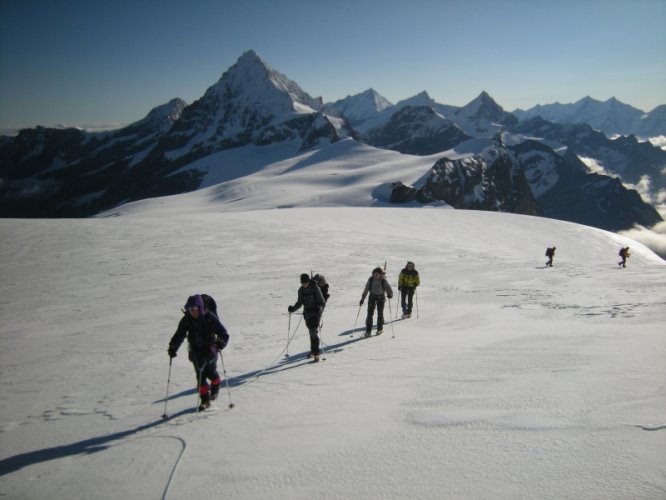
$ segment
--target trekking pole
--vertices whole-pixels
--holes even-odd
[[[164,419],[168,418],[167,411],[167,406],[169,391],[170,379],[172,364],[172,358],[170,356],[167,384],[165,399],[164,412],[162,416],[163,420]]]
[[[324,361],[327,359],[325,355],[325,353],[327,345],[323,340],[322,333],[323,321],[321,321],[321,316],[320,318],[320,322],[318,330],[318,336],[320,341],[320,345],[324,348],[320,348],[320,352]],[[322,313],[322,318],[323,316],[323,311]]]
[[[198,374],[197,397],[197,413],[204,409],[203,404],[203,397],[201,393],[201,388],[203,380],[203,373],[205,369],[206,364],[203,364],[198,370]],[[198,367],[198,360],[197,365]]]
[[[231,398],[231,394],[229,386],[227,374],[223,359],[222,350],[218,351],[220,356],[222,367],[225,379],[225,385],[227,389],[229,399],[229,403],[228,407],[231,409],[235,406]]]
[[[396,313],[395,318],[397,321],[398,317],[398,307],[396,307]],[[401,302],[402,300],[402,293],[405,293],[401,290],[399,290],[399,294],[401,298]]]
[[[357,314],[353,329],[352,328],[351,336],[353,337],[356,327],[358,319],[359,318],[362,306],[362,304],[359,304],[359,308]]]
[[[392,317],[391,303],[391,299],[389,298],[388,300],[389,304],[389,308],[390,316],[388,317]],[[393,338],[395,338],[394,328],[393,321],[391,321],[392,337]]]
[[[290,335],[291,329],[290,331],[291,319],[291,315],[292,313],[290,311],[289,316],[288,324],[287,339],[287,344],[285,357],[289,357],[289,353],[288,351],[290,340]]]

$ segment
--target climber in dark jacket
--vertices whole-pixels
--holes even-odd
[[[548,247],[546,251],[545,256],[548,257],[548,261],[546,263],[546,267],[553,267],[553,261],[556,249],[555,245],[552,247]]]
[[[298,296],[296,304],[288,306],[288,313],[296,312],[303,305],[303,317],[309,330],[310,340],[310,353],[307,357],[314,357],[314,361],[318,362],[320,358],[320,340],[318,335],[321,318],[326,303],[323,295],[318,285],[307,273],[303,273],[300,277],[301,286],[298,290]]]
[[[205,309],[203,296],[198,295],[188,297],[184,310],[184,314],[179,323],[176,331],[169,342],[168,353],[171,358],[175,357],[180,346],[187,337],[188,343],[188,357],[194,366],[197,378],[197,386],[201,400],[199,411],[208,408],[211,400],[215,400],[219,392],[221,379],[217,371],[216,365],[218,354],[227,345],[229,338],[227,331],[215,313]],[[210,391],[209,387],[208,380],[210,380]]]
[[[365,336],[369,337],[371,333],[375,308],[377,309],[377,335],[383,334],[385,296],[388,296],[389,300],[393,297],[393,292],[388,282],[385,278],[385,274],[382,268],[377,267],[372,271],[372,275],[368,280],[365,287],[360,301],[359,306],[363,305],[365,298],[369,293],[369,299],[366,320],[366,329]]]

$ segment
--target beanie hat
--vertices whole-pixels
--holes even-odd
[[[384,273],[381,267],[376,267],[372,272],[372,274],[377,273],[381,274],[382,276]]]
[[[189,296],[186,302],[185,307],[186,310],[197,307],[202,315],[205,311],[203,300],[202,296],[197,294],[198,295]]]
[[[303,283],[309,283],[310,279],[310,278],[309,274],[305,273],[304,273],[300,275],[300,282]]]

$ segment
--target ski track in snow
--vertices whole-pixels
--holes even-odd
[[[666,317],[666,265],[645,248],[621,236],[562,222],[503,214],[426,209],[334,208],[151,217],[131,216],[96,220],[0,221],[4,238],[0,245],[2,283],[0,343],[0,495],[12,498],[180,498],[203,495],[246,499],[303,498],[661,498],[666,493],[666,386],[664,324]],[[166,420],[162,418],[168,366],[166,347],[188,294],[206,291],[216,298],[232,340],[224,353],[233,410],[224,387],[213,410],[197,414],[193,371],[183,347],[173,362]],[[287,306],[295,302],[300,272],[323,272],[331,284],[331,301],[324,314],[322,335],[326,360],[316,364],[306,361],[307,329],[296,313],[288,330]],[[370,269],[385,262],[395,294],[382,337],[361,338],[366,311],[357,305]],[[392,320],[398,312],[397,274],[407,260],[414,260],[424,282],[417,292],[418,318]],[[628,241],[634,251],[626,269],[617,269],[616,250]],[[555,268],[543,269],[543,250],[556,241]]]

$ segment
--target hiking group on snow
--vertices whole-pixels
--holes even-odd
[[[189,296],[183,309],[183,315],[169,343],[167,351],[171,363],[183,341],[188,340],[188,359],[192,362],[195,372],[199,397],[198,412],[207,409],[218,396],[222,380],[217,370],[218,354],[223,363],[222,352],[229,340],[229,334],[217,315],[217,305],[211,296],[204,294]],[[312,277],[304,272],[300,277],[300,286],[297,293],[297,301],[288,307],[289,315],[303,307],[303,314],[310,338],[310,350],[307,358],[319,363],[321,354],[319,333],[322,325],[321,319],[329,297],[329,286],[324,276],[318,274]],[[386,279],[384,270],[377,266],[365,285],[358,311],[369,294],[365,336],[369,337],[371,333],[375,308],[377,312],[377,335],[383,333],[385,300],[393,298],[393,291]],[[402,292],[403,319],[411,317],[414,293],[420,282],[414,263],[410,261],[400,273],[398,289]],[[164,418],[166,418],[166,402],[168,398],[168,382],[167,393]]]
[[[218,396],[222,379],[217,370],[218,354],[223,363],[221,351],[225,348],[229,340],[229,334],[217,315],[217,305],[211,296],[204,294],[189,296],[183,309],[183,315],[169,343],[167,351],[171,362],[186,337],[188,341],[188,359],[192,362],[195,372],[200,403],[198,407],[199,412],[206,409]],[[303,307],[303,318],[308,329],[310,341],[310,349],[307,358],[319,363],[321,355],[319,334],[322,326],[322,316],[329,297],[329,285],[324,277],[318,273],[314,276],[304,273],[300,275],[300,285],[298,289],[296,302],[288,307],[289,316]],[[385,322],[384,311],[387,297],[390,301],[393,297],[393,290],[385,277],[385,270],[380,267],[375,267],[366,283],[359,304],[359,314],[367,296],[368,300],[364,337],[371,337],[375,311],[377,312],[376,335],[382,335]],[[399,274],[398,289],[401,295],[402,319],[410,318],[412,314],[416,289],[420,284],[420,277],[413,261],[408,261]],[[547,247],[545,255],[548,259],[545,267],[553,267],[556,246]],[[623,247],[619,253],[622,260],[617,264],[621,267],[626,267],[626,260],[630,256],[629,247]],[[418,297],[416,303],[418,313]]]

